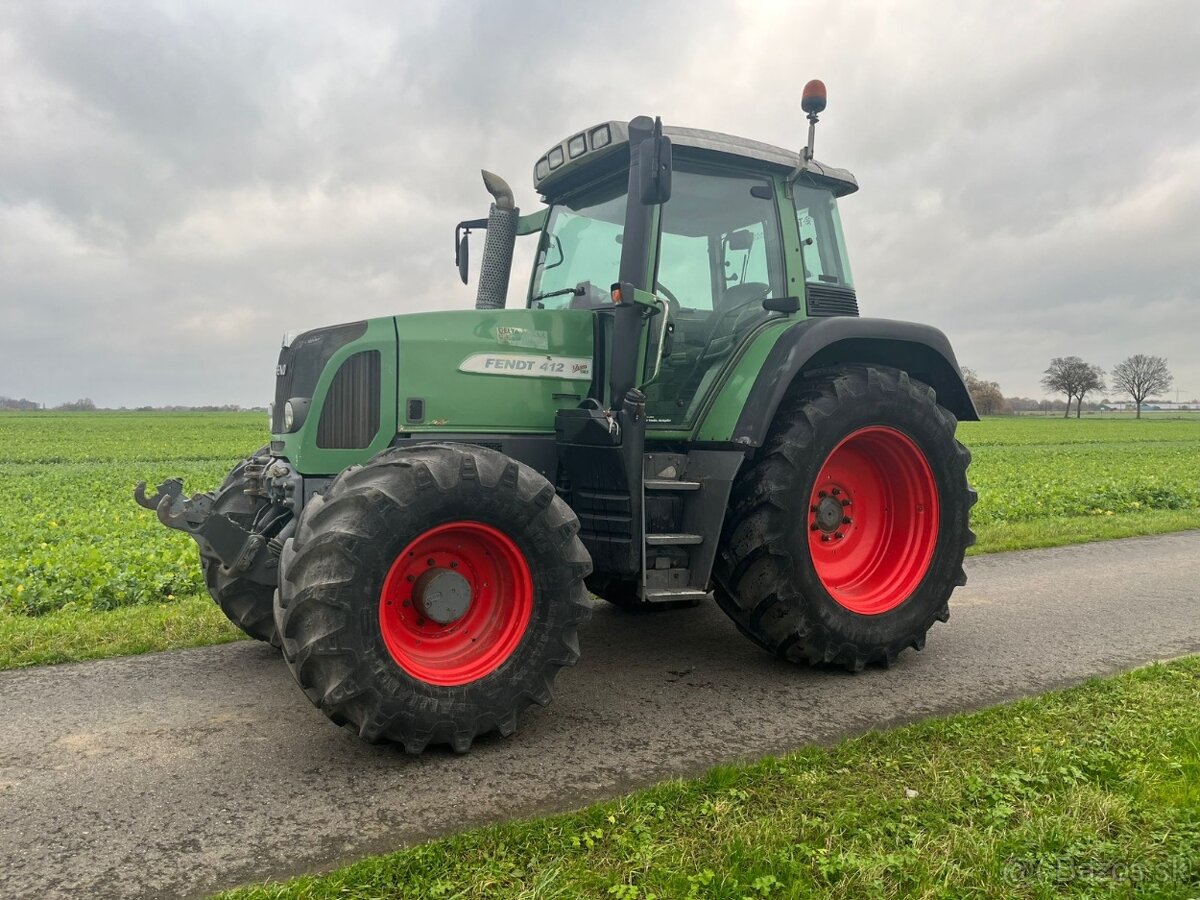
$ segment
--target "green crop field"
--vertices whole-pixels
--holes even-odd
[[[130,488],[141,477],[153,484],[171,475],[183,475],[188,491],[214,487],[236,460],[266,443],[266,422],[263,413],[167,414],[145,413],[0,413],[0,668],[235,639],[237,634],[205,596],[192,540],[161,527],[154,516],[131,502]],[[962,425],[960,435],[975,453],[970,475],[981,496],[974,514],[982,552],[1200,527],[1200,416],[1189,418],[997,419]]]

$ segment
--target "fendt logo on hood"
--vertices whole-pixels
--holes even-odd
[[[459,365],[459,371],[479,374],[591,381],[591,358],[548,355],[490,353],[478,353],[468,357]]]

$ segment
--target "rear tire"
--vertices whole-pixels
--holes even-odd
[[[465,753],[476,736],[495,730],[506,736],[516,730],[518,715],[532,703],[547,705],[556,673],[579,658],[577,629],[589,611],[584,581],[592,567],[574,514],[539,473],[495,451],[467,445],[428,445],[386,451],[364,466],[348,469],[304,508],[294,537],[285,543],[275,615],[289,669],[312,702],[337,724],[350,724],[369,742],[394,741],[413,754],[436,742]]]
[[[274,587],[228,573],[221,561],[206,542],[198,541],[201,567],[208,592],[233,624],[251,637],[278,647],[279,640],[274,621],[273,608]],[[245,494],[246,480],[243,475],[245,467],[256,458],[268,456],[269,446],[264,446],[249,458],[238,464],[227,476],[218,490],[213,509],[215,513],[224,513],[240,524],[249,526],[263,503]]]
[[[890,665],[906,646],[921,650],[934,621],[947,621],[949,594],[967,580],[961,562],[973,539],[968,514],[977,497],[965,478],[970,452],[955,439],[956,418],[937,403],[932,389],[897,369],[848,366],[824,372],[797,386],[781,406],[761,453],[736,482],[714,570],[715,598],[747,637],[776,655],[796,662],[829,663],[855,671],[872,662]]]

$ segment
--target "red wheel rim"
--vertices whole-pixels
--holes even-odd
[[[873,616],[896,608],[915,591],[929,568],[939,532],[939,503],[936,483],[926,457],[910,437],[890,427],[872,426],[853,431],[832,450],[819,471],[809,505],[809,543],[814,569],[827,591],[840,605],[856,613]]]
[[[394,661],[407,673],[427,683],[446,686],[462,685],[482,678],[501,666],[516,650],[528,626],[533,606],[533,582],[525,557],[510,538],[497,529],[479,522],[459,521],[441,525],[424,532],[403,549],[392,564],[381,591],[379,610],[380,629],[386,646]],[[448,611],[441,597],[447,593],[460,599],[465,589],[470,599],[460,616]],[[450,585],[452,592],[432,590],[430,584]]]

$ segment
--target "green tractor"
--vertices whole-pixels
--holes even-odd
[[[465,283],[470,232],[487,229],[475,309],[391,316],[312,330],[286,340],[277,365],[270,443],[235,468],[218,491],[186,497],[177,478],[136,500],[197,540],[207,584],[225,613],[250,636],[277,644],[304,693],[335,723],[352,725],[367,741],[394,741],[414,754],[435,743],[462,752],[486,732],[513,733],[526,706],[548,703],[556,672],[579,658],[577,629],[590,610],[589,592],[621,608],[648,610],[692,605],[711,595],[750,640],[785,660],[858,669],[922,647],[932,623],[944,620],[970,542],[968,452],[955,438],[956,421],[978,418],[946,337],[927,325],[860,317],[836,202],[858,188],[851,173],[813,160],[813,126],[825,105],[824,85],[811,81],[802,99],[810,123],[808,144],[800,153],[719,133],[663,126],[647,117],[601,123],[569,136],[536,160],[533,182],[546,207],[522,216],[502,179],[483,173],[494,201],[486,218],[458,224],[454,251]],[[516,237],[537,242],[525,304],[505,309]]]

